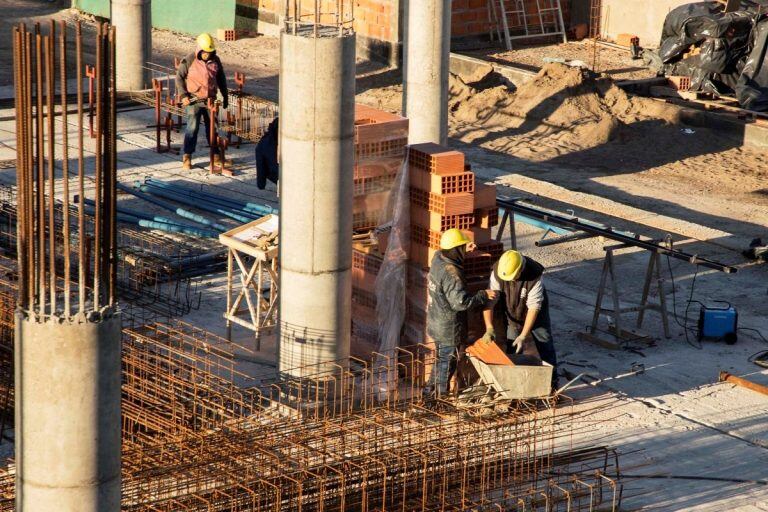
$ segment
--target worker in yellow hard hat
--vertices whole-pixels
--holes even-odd
[[[539,263],[515,250],[507,250],[494,265],[491,274],[489,288],[500,293],[499,301],[507,327],[507,353],[518,354],[522,352],[529,341],[533,340],[541,359],[554,366],[553,379],[553,387],[557,386],[557,359],[552,336],[548,297],[543,281],[544,267]],[[495,333],[493,325],[493,308],[488,308],[483,313],[487,332],[483,338],[487,341],[495,340]]]
[[[467,311],[471,309],[481,309],[498,296],[498,292],[490,290],[482,290],[473,295],[467,292],[463,267],[466,253],[474,250],[475,244],[459,229],[450,229],[441,234],[440,249],[433,257],[428,276],[428,288],[429,298],[427,312],[427,333],[434,340],[436,347],[436,360],[429,383],[429,390],[439,395],[447,392],[451,374],[454,369],[459,348],[467,342]]]
[[[208,99],[218,100],[220,96],[223,109],[228,108],[228,95],[227,82],[222,63],[216,53],[216,46],[213,37],[207,33],[203,33],[198,36],[196,50],[181,61],[177,69],[176,80],[177,92],[184,108],[187,122],[184,139],[182,169],[191,170],[192,156],[196,148],[201,117],[205,124],[205,137],[209,144],[210,125],[211,121],[207,107]],[[219,156],[215,154],[214,158],[218,160]]]

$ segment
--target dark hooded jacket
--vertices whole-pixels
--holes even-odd
[[[427,314],[427,333],[437,343],[444,346],[457,346],[466,342],[467,332],[467,310],[481,308],[487,305],[488,301],[487,296],[483,290],[473,295],[467,292],[464,277],[462,254],[455,250],[437,252],[433,258],[428,277],[429,304]]]

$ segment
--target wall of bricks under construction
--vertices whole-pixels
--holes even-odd
[[[452,23],[452,37],[458,37],[487,35],[491,27],[488,10],[489,2],[494,2],[498,13],[498,0],[453,0]],[[569,27],[570,13],[570,0],[560,0],[566,27]],[[530,14],[535,14],[537,10],[537,0],[525,0],[526,11]],[[509,11],[516,10],[517,0],[505,0],[505,6]],[[515,16],[510,16],[510,31],[514,33],[516,23]],[[543,7],[551,1],[554,6],[554,0],[539,0],[539,4]],[[549,21],[545,15],[544,22]]]

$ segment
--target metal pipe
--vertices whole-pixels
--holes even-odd
[[[201,215],[194,213],[152,196],[134,188],[122,184],[118,182],[115,187],[139,198],[173,212],[183,218],[187,219],[223,232],[229,229],[228,227],[211,220]]]
[[[727,265],[681,251],[665,247],[650,240],[641,239],[639,235],[631,236],[626,233],[607,228],[596,227],[595,223],[583,221],[575,216],[549,210],[541,209],[531,205],[524,204],[518,201],[504,198],[497,198],[497,204],[500,208],[513,211],[517,214],[522,214],[534,219],[540,219],[548,223],[574,230],[578,230],[598,236],[602,236],[612,240],[684,261],[726,273],[735,273],[739,269]]]
[[[768,387],[753,382],[730,374],[729,372],[721,371],[719,375],[719,382],[726,382],[742,387],[746,388],[761,394],[768,395]]]
[[[149,193],[206,211],[223,215],[243,223],[247,223],[257,219],[256,217],[248,216],[244,213],[240,214],[227,209],[214,206],[205,203],[197,202],[189,198],[171,191],[161,189],[147,185],[143,185],[139,188],[143,192]]]
[[[114,210],[120,214],[129,215],[136,218],[159,223],[179,226],[191,229],[205,231],[211,233],[219,233],[219,231],[212,229],[207,229],[192,225],[183,223],[166,217],[158,216],[121,206]],[[86,206],[90,207],[91,210],[95,208],[95,202],[86,198],[83,200]]]
[[[175,224],[146,218],[143,216],[138,216],[134,213],[119,211],[114,215],[121,223],[131,224],[145,228],[158,230],[173,233],[179,233],[197,237],[212,238],[218,238],[219,233],[214,231],[202,229],[192,226]],[[92,215],[95,213],[95,207],[90,204],[85,204],[85,212]]]
[[[247,203],[234,200],[213,194],[208,192],[192,190],[173,183],[164,182],[150,178],[146,178],[144,183],[148,185],[152,185],[195,198],[207,200],[208,202],[219,203],[220,205],[233,210],[242,210],[249,214],[256,214],[260,216],[277,213],[277,209],[270,206],[254,203]]]
[[[571,234],[559,236],[554,238],[546,238],[536,241],[535,244],[538,247],[547,247],[569,242],[592,238],[596,236],[592,234],[581,232],[577,232]]]

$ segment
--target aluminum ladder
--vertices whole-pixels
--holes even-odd
[[[498,17],[501,22],[501,31],[504,36],[505,43],[507,50],[512,50],[512,41],[548,36],[561,36],[563,42],[567,42],[567,37],[560,0],[514,0],[510,7],[509,0],[494,0],[498,6],[500,15]],[[526,10],[535,2],[535,12],[530,13]],[[516,32],[511,34],[511,29]],[[513,19],[517,23],[512,23]]]

